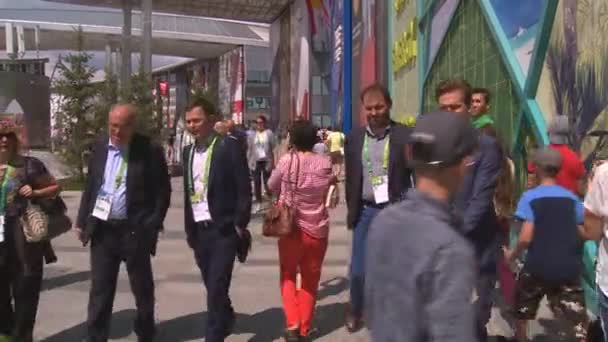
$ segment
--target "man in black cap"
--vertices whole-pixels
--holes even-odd
[[[468,118],[444,112],[434,112],[420,117],[411,137],[411,163],[415,170],[417,187],[408,192],[405,199],[379,213],[369,229],[366,264],[365,304],[372,340],[376,342],[394,341],[407,342],[476,341],[474,310],[470,299],[475,284],[474,266],[474,249],[461,230],[462,220],[453,213],[450,205],[452,198],[461,186],[472,160],[471,156],[477,146],[477,136]]]

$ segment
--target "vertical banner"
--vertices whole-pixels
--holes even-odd
[[[343,88],[343,60],[344,56],[343,27],[343,2],[334,0],[331,6],[331,20],[332,44],[333,48],[332,52],[331,75],[330,108],[330,112],[331,122],[333,126],[342,126],[343,122],[342,104]]]
[[[364,88],[377,81],[376,34],[376,0],[352,0],[352,70],[352,127],[358,127],[365,125],[366,119],[361,109],[359,98],[360,93]]]
[[[353,46],[352,13],[352,6],[350,0],[343,0],[343,45],[344,49],[343,60],[343,101],[342,124],[343,133],[349,133],[352,129],[352,117],[353,113],[352,98],[352,64]]]
[[[388,1],[376,1],[375,11],[376,13],[372,18],[376,30],[375,37],[376,42],[375,46],[376,62],[376,69],[377,81],[389,88],[389,78],[393,77],[389,74],[388,62],[388,54],[387,54],[389,43],[389,30],[392,30],[392,20],[375,20],[375,18],[390,18],[389,7],[393,4]]]
[[[244,65],[244,47],[241,46],[232,52],[231,59],[231,73],[232,71],[231,80],[231,119],[237,123],[241,123],[243,116],[243,101]]]
[[[360,127],[361,116],[360,113],[360,104],[359,97],[361,81],[362,53],[364,30],[362,8],[362,0],[355,0],[347,2],[352,6],[351,13],[351,23],[352,37],[351,35],[352,49],[351,66],[350,70],[345,71],[351,73],[351,96],[352,102],[351,106],[352,110],[351,117],[351,128]],[[373,68],[376,68],[372,65],[369,65]]]

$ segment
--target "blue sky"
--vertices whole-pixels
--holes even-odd
[[[519,27],[527,28],[540,21],[541,14],[547,0],[492,0],[490,1],[501,24],[506,34],[509,38],[515,35],[518,31]]]

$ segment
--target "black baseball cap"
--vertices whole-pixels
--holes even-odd
[[[476,149],[478,142],[478,134],[471,124],[469,117],[456,113],[441,111],[437,111],[424,114],[417,120],[415,127],[410,137],[411,150],[410,163],[412,167],[419,167],[424,165],[442,167],[454,165],[470,154]]]

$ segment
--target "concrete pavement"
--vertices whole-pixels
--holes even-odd
[[[172,205],[166,220],[166,230],[159,243],[157,257],[153,259],[156,285],[158,336],[157,341],[169,342],[186,341],[202,341],[204,334],[204,319],[206,315],[205,292],[191,251],[186,244],[183,228],[183,196],[181,179],[175,178],[173,182],[173,192]],[[264,342],[280,340],[285,323],[280,301],[278,256],[275,239],[261,237],[261,217],[257,216],[249,226],[254,235],[253,250],[246,264],[235,264],[231,293],[234,306],[238,314],[235,332],[226,341],[257,341]],[[63,342],[80,341],[84,335],[84,324],[88,299],[90,273],[88,248],[82,248],[73,234],[67,234],[53,241],[59,259],[58,263],[46,267],[36,329],[36,340],[51,342]],[[349,335],[343,327],[345,304],[348,300],[348,282],[346,278],[351,238],[345,227],[345,207],[339,207],[331,212],[332,222],[329,246],[324,264],[316,313],[317,341],[369,341],[366,330],[354,335]],[[111,337],[113,341],[137,341],[131,327],[136,312],[124,265],[121,270],[115,302]],[[543,336],[545,330],[554,332],[559,325],[549,319],[540,319],[541,324],[534,324],[531,329],[538,337],[533,341],[558,341],[553,336]],[[490,325],[491,334],[511,336],[508,327],[497,310]],[[63,194],[72,216],[76,214],[80,195],[77,191]]]

